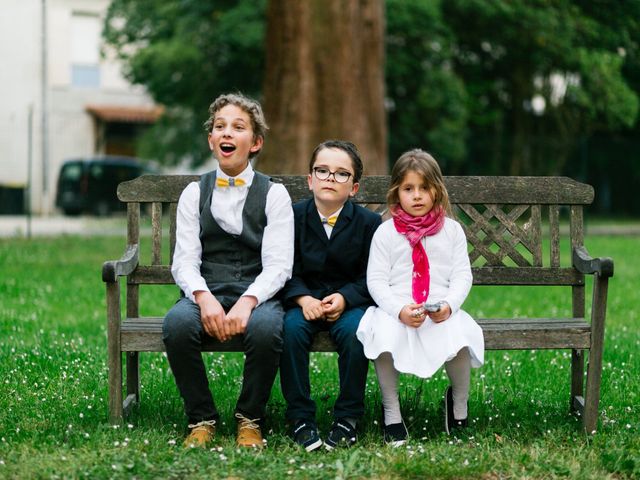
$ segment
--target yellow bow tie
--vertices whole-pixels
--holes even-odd
[[[329,216],[331,217],[327,218],[322,217],[321,220],[322,224],[327,224],[332,227],[334,227],[336,222],[338,218],[338,216]]]
[[[229,178],[228,180],[223,178],[217,178],[216,181],[216,185],[220,187],[228,187],[241,186],[246,184],[246,183],[243,179],[239,178]]]

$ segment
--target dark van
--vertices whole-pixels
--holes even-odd
[[[56,205],[67,215],[77,215],[81,213],[90,213],[102,216],[127,208],[117,199],[117,187],[119,183],[133,179],[144,174],[157,172],[133,158],[112,156],[103,156],[84,159],[73,159],[65,161],[61,168],[58,180],[56,200]]]

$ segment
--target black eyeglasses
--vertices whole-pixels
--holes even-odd
[[[348,182],[352,175],[350,172],[342,171],[331,172],[328,168],[322,167],[314,167],[313,172],[317,179],[322,180],[328,180],[332,174],[334,179],[337,183],[344,183]]]

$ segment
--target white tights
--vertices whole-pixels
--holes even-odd
[[[400,408],[398,392],[398,382],[399,372],[394,368],[392,356],[389,352],[383,352],[374,362],[375,367],[381,390],[385,425],[400,423],[402,419]],[[445,362],[445,369],[451,383],[454,403],[454,418],[459,420],[467,418],[467,404],[469,395],[471,362],[468,348],[464,347],[452,360]]]

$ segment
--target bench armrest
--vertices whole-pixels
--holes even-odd
[[[112,283],[116,282],[118,276],[124,276],[128,275],[134,271],[138,264],[139,254],[139,244],[133,244],[127,246],[126,250],[122,257],[118,260],[111,261],[107,261],[103,264],[102,273],[103,282],[108,283]]]
[[[613,276],[614,270],[614,264],[612,259],[608,257],[601,257],[595,258],[591,257],[584,246],[580,246],[573,249],[573,266],[580,272],[584,274],[598,274],[599,276],[608,278]]]

